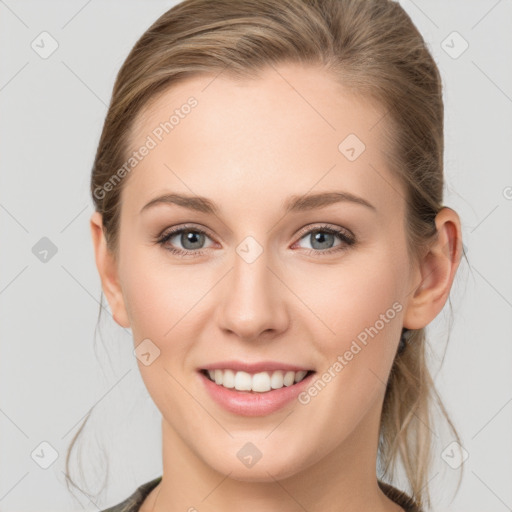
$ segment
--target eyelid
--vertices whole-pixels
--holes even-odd
[[[301,239],[305,235],[309,234],[311,232],[315,231],[330,230],[337,233],[340,232],[347,236],[347,238],[355,239],[355,235],[348,229],[340,226],[331,225],[326,223],[321,223],[321,225],[315,226],[314,224],[306,226],[300,230],[297,236]]]
[[[187,223],[183,224],[178,224],[174,226],[168,226],[159,233],[156,238],[160,238],[172,233],[179,232],[183,230],[196,230],[200,232],[204,232],[206,234],[211,238],[215,238],[209,229],[201,225],[192,223]]]

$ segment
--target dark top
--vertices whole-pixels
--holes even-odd
[[[132,495],[122,502],[110,508],[106,509],[100,512],[137,512],[145,499],[156,485],[161,481],[162,477],[160,476],[138,487]],[[413,499],[403,492],[388,484],[379,480],[378,481],[378,485],[389,498],[403,508],[407,512],[423,512],[413,500]]]

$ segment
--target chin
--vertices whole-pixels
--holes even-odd
[[[221,474],[228,475],[233,480],[249,482],[273,482],[291,477],[301,471],[306,466],[305,461],[298,460],[297,451],[289,454],[284,450],[279,450],[278,446],[271,448],[262,449],[262,456],[252,464],[244,464],[243,459],[243,452],[238,456],[241,450],[238,445],[234,451],[232,448],[221,451],[223,453],[210,453],[208,458],[202,460],[213,469]],[[209,460],[211,455],[214,460]],[[231,454],[228,456],[224,455],[227,453]]]
[[[276,480],[282,480],[292,476],[298,472],[296,467],[292,467],[292,463],[280,464],[273,462],[269,464],[265,464],[262,459],[251,468],[247,468],[236,466],[229,466],[215,469],[224,474],[228,474],[231,479],[243,482],[273,483]]]

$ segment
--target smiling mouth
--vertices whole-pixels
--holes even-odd
[[[238,371],[227,369],[222,369],[209,370],[203,369],[199,371],[208,379],[218,385],[235,391],[255,393],[263,393],[268,392],[297,384],[315,372],[314,370],[289,371],[281,370],[269,371],[265,371],[252,374],[244,371]]]

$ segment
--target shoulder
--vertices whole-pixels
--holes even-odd
[[[151,491],[162,480],[162,475],[156,478],[139,486],[128,498],[114,506],[107,509],[102,510],[101,512],[137,512],[145,499]]]
[[[378,480],[378,484],[381,489],[386,495],[386,496],[399,505],[407,512],[424,512],[410,496],[389,484],[382,481]]]

